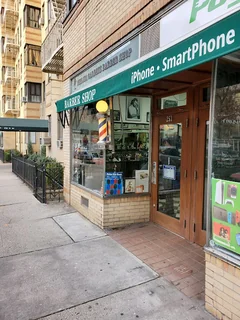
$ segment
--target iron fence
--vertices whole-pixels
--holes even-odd
[[[12,172],[14,173],[25,183],[32,189],[36,198],[42,203],[46,203],[50,200],[61,200],[63,195],[63,167],[58,163],[56,163],[39,166],[34,162],[21,157],[12,156]]]

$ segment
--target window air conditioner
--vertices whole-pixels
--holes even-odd
[[[27,97],[22,97],[22,101],[21,99],[22,103],[27,103]]]
[[[61,149],[63,148],[63,140],[57,140],[57,147]]]
[[[51,144],[51,137],[45,137],[41,140],[43,141],[43,145],[47,145],[50,146]]]

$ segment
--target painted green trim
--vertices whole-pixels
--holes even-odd
[[[61,112],[67,110],[94,102],[122,93],[129,90],[182,71],[225,55],[240,49],[240,11],[239,11],[216,23],[183,41],[128,69],[108,79],[88,88],[73,94],[63,99],[56,102],[57,112]]]

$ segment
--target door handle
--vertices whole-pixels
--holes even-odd
[[[184,178],[187,178],[187,170],[184,170]]]
[[[194,170],[194,180],[197,180],[197,170]]]

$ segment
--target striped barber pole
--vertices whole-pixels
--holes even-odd
[[[106,142],[107,136],[107,119],[102,117],[101,119],[100,117],[98,121],[99,125],[98,123],[99,131],[99,141],[102,142]]]

